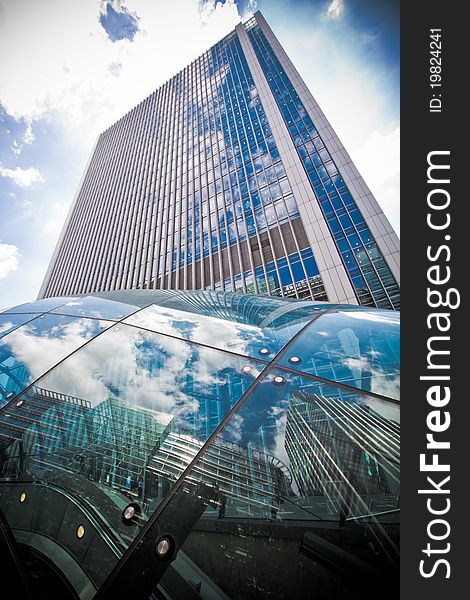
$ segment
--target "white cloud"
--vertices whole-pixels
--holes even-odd
[[[400,185],[400,126],[396,125],[389,132],[373,131],[361,148],[351,153],[354,161],[361,174],[380,204],[385,213],[393,224],[395,230],[399,233]]]
[[[64,202],[55,202],[48,206],[48,210],[45,217],[40,218],[41,228],[41,233],[47,237],[57,238],[61,231],[67,215],[68,207],[68,203]]]
[[[18,167],[14,169],[6,168],[0,162],[0,177],[4,177],[9,178],[14,181],[14,183],[21,187],[28,187],[37,183],[44,183],[45,180],[37,168],[31,167],[25,169]]]
[[[331,19],[337,19],[341,18],[344,13],[345,6],[344,4],[344,0],[333,0],[328,7],[327,12],[327,17]]]
[[[18,261],[20,253],[16,245],[0,243],[0,279],[4,278],[11,272],[17,269],[18,265]]]
[[[35,139],[35,135],[32,130],[32,126],[31,123],[28,123],[23,138],[24,143],[27,144],[32,144],[32,143]]]
[[[23,144],[17,144],[19,143],[15,140],[14,139],[11,148],[11,149],[13,152],[17,157],[20,156],[21,153],[23,148]]]
[[[355,159],[357,165],[365,177],[367,172],[367,179],[371,186],[376,186],[380,185],[400,172],[400,125],[386,133],[379,131],[374,131],[366,141],[364,145],[355,153]]]
[[[35,0],[24,0],[20,3],[14,2],[4,4],[5,23],[0,40],[0,55],[12,58],[0,63],[0,92],[4,108],[16,119],[24,118],[29,124],[56,111],[64,117],[68,126],[79,126],[87,147],[97,135],[186,65],[233,29],[240,20],[234,0],[228,0],[224,3],[211,1],[181,0],[173,2],[150,2],[146,0],[126,0],[127,11],[138,16],[140,28],[131,42],[127,39],[111,42],[99,22],[99,3],[70,0],[50,0],[41,4]],[[24,137],[25,144],[34,139],[30,124]]]

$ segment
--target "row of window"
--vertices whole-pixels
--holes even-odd
[[[323,301],[328,299],[311,249],[307,248],[298,253],[294,253],[266,264],[266,274],[262,267],[256,267],[255,274],[259,295],[280,295],[296,297],[312,297],[316,300]],[[228,279],[215,285],[215,289],[235,292],[243,290],[241,274],[234,275],[234,280]],[[253,271],[246,271],[243,275],[248,293],[254,292]]]
[[[298,215],[298,210],[288,182],[262,106],[239,44],[230,48],[222,47],[211,53],[214,64],[213,72],[217,74],[220,67],[225,70],[218,86],[213,85],[197,108],[193,101],[186,101],[187,115],[196,115],[197,121],[182,119],[175,114],[170,117],[178,121],[178,128],[189,122],[194,128],[183,133],[197,142],[177,150],[183,152],[183,164],[174,156],[170,156],[172,169],[170,179],[163,191],[163,198],[155,191],[150,199],[155,205],[147,214],[145,226],[140,231],[155,231],[155,235],[148,235],[148,252],[143,254],[138,245],[134,247],[128,269],[129,277],[139,261],[148,260],[139,267],[147,273],[147,282],[223,249]],[[159,262],[152,259],[152,239],[160,240],[160,247],[166,245],[166,254],[161,253]],[[199,134],[209,132],[220,134],[207,146],[200,144]],[[176,191],[177,202],[170,202],[170,196]],[[145,190],[144,195],[154,183],[150,179]],[[252,130],[258,131],[258,136],[248,134]],[[246,139],[249,143],[244,150],[243,143]],[[171,139],[171,127],[166,133]],[[178,193],[181,184],[181,199]],[[230,52],[230,60],[225,59]]]
[[[314,125],[293,86],[259,26],[252,26],[248,32],[256,54],[299,155],[349,275],[352,284],[361,304],[374,305],[385,308],[399,308],[399,288],[372,235],[321,139]]]
[[[235,34],[214,47],[197,61],[206,63],[207,77],[193,64],[101,136],[100,161],[105,170],[92,163],[86,186],[80,193],[79,210],[72,216],[77,230],[86,235],[86,247],[81,249],[73,275],[82,292],[93,282],[93,288],[148,286],[175,271],[227,248],[298,216],[298,209],[260,100],[238,38]],[[98,226],[88,223],[90,212],[107,225],[100,235]],[[77,242],[69,236],[66,242],[77,249]],[[62,251],[61,263],[70,262]]]

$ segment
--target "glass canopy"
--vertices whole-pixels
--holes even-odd
[[[219,292],[138,291],[132,290],[32,302],[0,313],[0,510],[27,561],[52,561],[73,597],[88,599],[124,592],[170,598],[206,598],[307,597],[315,590],[319,596],[348,597],[365,587],[387,595],[397,584],[399,501],[399,314],[391,311]]]

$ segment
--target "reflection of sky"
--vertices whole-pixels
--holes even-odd
[[[277,456],[275,450],[280,447],[279,435],[283,438],[283,430],[276,427],[284,421],[290,398],[287,386],[277,386],[273,384],[272,379],[275,375],[271,374],[265,379],[259,383],[249,398],[227,425],[221,433],[221,437],[234,442],[243,447],[251,446],[263,452]]]
[[[125,322],[159,332],[194,341],[247,356],[259,357],[259,350],[266,347],[271,352],[263,358],[271,359],[309,321],[331,305],[319,305],[314,302],[289,302],[284,299],[249,296],[242,297],[229,293],[218,293],[210,295],[204,292],[187,292],[184,297],[176,292],[169,292],[165,298],[129,317]]]
[[[289,376],[284,386],[277,386],[272,383],[273,376],[286,374],[279,371],[272,370],[264,380],[259,383],[240,409],[220,433],[220,438],[237,444],[244,448],[251,448],[278,458],[291,470],[291,462],[286,449],[286,428],[290,403],[297,397],[301,398],[301,402],[305,401],[304,391],[312,398],[325,399],[315,408],[322,408],[321,415],[326,409],[322,406],[344,407],[337,415],[330,416],[335,422],[335,427],[340,429],[348,435],[351,446],[364,444],[365,439],[371,448],[375,448],[377,461],[387,463],[389,458],[382,457],[382,452],[388,453],[390,440],[398,444],[398,435],[395,424],[399,422],[399,407],[376,399],[357,394],[347,399],[342,399],[340,390],[326,386],[320,386],[309,380],[299,377]],[[302,446],[302,452],[306,459],[315,460],[311,448]],[[324,417],[317,416],[321,432],[324,428]],[[316,429],[315,420],[307,424],[314,432]],[[366,431],[364,423],[369,427],[370,431]]]
[[[399,315],[391,311],[367,310],[340,310],[323,314],[303,331],[301,335],[294,341],[288,353],[279,360],[280,364],[290,367],[289,358],[293,356],[300,357],[302,361],[296,368],[304,372],[335,381],[346,383],[352,386],[399,400],[400,384],[400,344]]]
[[[113,397],[133,405],[176,415],[175,425],[182,428],[197,427],[200,420],[202,434],[211,415],[218,415],[219,420],[247,387],[258,373],[257,367],[247,361],[212,349],[195,346],[182,340],[149,332],[121,324],[111,329],[61,364],[38,383],[41,387],[87,400],[94,406]],[[252,366],[252,372],[242,375],[241,368],[248,365]],[[167,324],[167,333],[175,334],[175,330]],[[230,391],[224,392],[224,386],[231,386]]]
[[[56,313],[114,320],[118,320],[136,311],[137,307],[127,304],[111,300],[106,300],[92,296],[82,298],[72,299],[50,312]]]
[[[278,371],[272,371],[265,379],[257,385],[255,389],[239,410],[219,434],[221,439],[235,443],[244,448],[254,449],[273,456],[279,459],[291,470],[291,463],[286,450],[285,437],[287,418],[287,413],[291,399],[291,392],[290,381],[284,386],[276,386],[271,382],[275,375],[286,375]]]
[[[398,405],[386,402],[371,397],[363,396],[363,402],[364,406],[368,406],[376,414],[383,418],[396,424],[400,424],[400,408]]]
[[[60,306],[60,305],[64,304],[66,300],[72,300],[71,298],[57,297],[52,298],[48,298],[35,301],[27,303],[17,306],[11,308],[5,311],[1,314],[12,313],[28,313],[35,312],[42,313]]]
[[[370,391],[389,398],[400,399],[400,373],[386,373],[381,369],[371,366],[370,360],[365,358],[346,358],[342,360],[342,364],[354,373],[355,372],[359,375],[352,381],[347,381],[352,385],[359,388],[364,388],[364,375],[361,379],[361,373],[367,373],[367,377],[370,381]]]
[[[42,375],[55,364],[74,351],[111,324],[103,321],[57,316],[51,316],[46,314],[14,330],[2,338],[0,348],[3,366],[15,367],[16,386],[14,386],[17,391],[20,384],[27,385]],[[2,386],[8,389],[8,377],[5,373],[2,377]]]
[[[280,331],[285,333],[293,317],[309,318],[309,307],[302,304],[298,310],[273,311],[272,319],[263,314],[266,328],[234,320],[244,315],[227,307],[227,318],[232,313],[233,319],[203,315],[183,310],[181,302],[176,309],[154,305],[137,312],[126,320],[134,325],[119,323],[74,352],[111,322],[48,313],[8,333],[0,343],[0,348],[25,368],[25,385],[34,379],[39,387],[89,401],[94,410],[103,412],[117,400],[125,407],[152,410],[155,418],[165,424],[171,420],[176,433],[183,431],[200,442],[208,437],[259,374],[261,363],[214,347],[224,348],[241,355],[250,353],[258,359],[258,347],[279,344],[278,330],[272,331],[269,322],[281,322]],[[220,438],[235,443],[244,448],[277,458],[294,473],[297,465],[292,449],[286,441],[286,429],[299,444],[300,461],[324,461],[324,477],[340,473],[342,466],[334,464],[333,447],[336,442],[366,453],[396,479],[387,451],[398,449],[399,405],[316,382],[293,372],[271,368],[221,432]],[[333,373],[351,373],[349,384],[359,386],[369,377],[372,391],[392,396],[397,393],[399,383],[394,371],[398,358],[398,322],[395,314],[339,308],[336,312],[321,315],[296,339],[284,358],[297,354],[303,358],[300,368],[306,368],[319,357]],[[81,311],[118,318],[124,310],[134,310],[135,306],[81,297],[58,310]],[[305,414],[297,410],[297,421],[290,419],[293,397],[302,402],[311,400],[314,410],[307,417],[305,432],[298,424]],[[321,443],[326,417],[332,429],[325,434],[332,446],[317,452],[309,441]],[[35,315],[2,314],[0,326],[29,319]],[[281,374],[285,379],[284,385],[275,385],[273,378]],[[298,495],[301,486],[293,478],[292,490]],[[40,376],[68,354],[72,354],[45,375]],[[142,326],[162,333],[140,329],[137,324]],[[251,371],[244,373],[242,367],[250,367]],[[357,320],[356,313],[365,317]],[[290,369],[299,367],[288,363]]]
[[[350,318],[361,321],[366,324],[367,322],[394,326],[399,332],[400,314],[394,311],[381,311],[372,309],[365,311],[358,310],[349,311],[345,314]]]
[[[201,19],[201,6],[214,8],[215,2],[186,0],[177,2],[138,2],[139,30],[134,37],[132,26],[121,42],[111,43],[99,20],[105,9],[96,10],[96,3],[77,2],[71,5],[54,2],[31,2],[26,10],[24,2],[6,2],[2,52],[10,60],[2,62],[2,118],[5,122],[0,159],[7,168],[38,169],[47,183],[21,187],[5,177],[3,181],[4,196],[2,206],[5,215],[0,224],[1,241],[18,245],[22,254],[21,268],[0,281],[4,301],[11,305],[29,296],[39,287],[77,181],[95,136],[232,29],[238,21],[237,10],[232,2],[217,3],[217,10],[204,10]],[[330,0],[237,0],[238,13],[243,15],[245,7],[263,10],[268,21],[350,152],[360,153],[372,174],[383,169],[374,168],[376,161],[386,166],[384,175],[393,174],[393,161],[384,160],[382,151],[371,153],[370,145],[363,145],[367,138],[387,140],[394,123],[398,120],[398,2],[357,1],[345,3],[346,9],[340,18],[332,20],[326,16]],[[114,36],[122,36],[122,20],[128,20],[123,1],[112,5],[121,23]],[[396,197],[385,184],[378,201],[389,203]],[[32,124],[34,143],[23,143],[25,133]],[[122,67],[118,75],[111,65]],[[18,144],[24,148],[18,156]],[[180,31],[176,40],[173,31]],[[346,103],[344,90],[348,90]]]
[[[135,14],[131,13],[123,4],[116,4],[117,11],[113,6],[111,2],[106,2],[100,15],[99,20],[109,39],[113,42],[126,39],[132,41],[134,37],[139,30],[138,19]]]
[[[7,314],[5,315],[0,315],[0,337],[2,337],[17,327],[37,317],[37,315],[31,314],[20,314],[22,315],[14,314]]]
[[[208,317],[160,306],[153,305],[129,317],[125,322],[130,324],[140,326],[158,332],[194,341],[214,347],[228,350],[243,355],[252,355],[261,348],[266,346],[272,348],[274,340],[268,333],[254,326],[212,317]],[[278,349],[276,344],[274,351]]]

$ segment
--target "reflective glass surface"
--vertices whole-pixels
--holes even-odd
[[[45,314],[35,319],[30,321],[7,334],[0,340],[0,405],[4,403],[43,374],[61,360],[111,324],[110,322],[56,315]]]
[[[67,301],[75,300],[71,298],[57,297],[52,298],[47,298],[27,303],[14,307],[12,307],[3,313],[41,313],[46,312],[52,309],[56,308]]]
[[[188,482],[202,482],[212,485],[218,483],[220,490],[235,501],[223,516],[242,514],[255,518],[271,518],[271,509],[276,509],[276,517],[283,519],[340,520],[397,509],[399,485],[399,427],[396,421],[399,412],[385,401],[323,385],[302,376],[273,368],[256,386],[242,406],[214,439],[210,447],[187,477]],[[214,467],[214,457],[219,451],[224,460]],[[237,480],[233,472],[245,473],[246,480]],[[267,464],[276,466],[271,475]]]
[[[325,539],[344,546],[373,565],[389,566],[396,563],[398,554],[396,543],[399,501],[399,428],[394,418],[387,417],[388,403],[320,384],[304,377],[273,368],[264,377],[229,422],[212,440],[211,444],[193,467],[172,501],[159,516],[159,523],[176,536],[176,543],[181,549],[173,568],[182,578],[191,579],[199,568],[203,571],[202,581],[232,598],[255,597],[260,588],[272,590],[276,597],[309,598],[311,589],[325,573],[307,553],[309,540]],[[181,517],[177,510],[184,497],[189,495],[200,508]],[[324,597],[341,597],[341,591],[329,572],[326,580],[331,587]],[[165,476],[167,456],[162,452],[155,458],[157,473]],[[198,442],[188,437],[177,439],[174,435],[171,443],[189,449]],[[171,589],[173,572],[165,575],[161,583]]]
[[[92,296],[80,298],[74,298],[50,312],[56,313],[102,319],[113,320],[119,320],[139,309],[133,305],[111,300],[106,300]]]
[[[5,448],[1,474],[5,479],[40,480],[42,485],[59,487],[80,503],[91,504],[99,511],[106,536],[114,539],[120,555],[187,465],[223,418],[259,374],[262,364],[183,341],[120,324],[89,343],[41,378],[11,405],[0,413],[0,438]],[[124,507],[133,501],[138,502],[140,517],[131,529],[122,525],[121,515]],[[180,444],[172,445],[172,437],[196,440],[195,449],[186,451]],[[157,473],[157,459],[163,452],[167,458],[165,477]],[[109,571],[102,567],[96,583],[100,583]],[[37,513],[38,527],[42,530],[46,525]],[[57,315],[49,315],[53,319],[64,319]],[[80,555],[74,554],[76,560],[81,560]]]
[[[349,310],[337,310],[323,314],[303,331],[299,337],[295,339],[288,352],[280,358],[279,364],[295,368],[300,371],[392,398],[399,399],[400,383],[400,316],[392,311],[364,310],[351,309]]]
[[[0,314],[0,337],[4,336],[8,333],[27,322],[38,317],[38,314]]]
[[[184,296],[170,292],[164,302],[145,308],[125,320],[126,323],[233,352],[239,354],[270,361],[299,330],[328,307],[311,302],[293,303],[280,300],[226,293],[189,292]]]
[[[212,349],[194,345],[187,342],[122,324],[118,324],[70,357],[40,380],[39,384],[46,389],[85,400],[94,408],[111,397],[132,406],[172,415],[172,427],[190,431],[199,438],[207,438],[229,409],[243,393],[253,379],[264,366],[247,359]]]
[[[155,302],[119,323],[50,312],[21,325],[17,314],[1,315],[20,325],[1,338],[1,389],[5,403],[0,409],[0,507],[17,541],[25,547],[42,548],[82,599],[90,600],[136,539],[151,543],[151,568],[155,572],[154,525],[174,539],[176,559],[158,575],[161,592],[186,598],[197,584],[204,598],[254,598],[261,588],[274,597],[309,597],[312,585],[328,597],[341,597],[343,582],[312,557],[312,542],[326,540],[381,570],[395,563],[399,507],[399,402],[374,396],[370,391],[392,397],[398,390],[398,313],[217,292],[145,292],[140,301],[135,290],[131,309]],[[103,299],[86,298],[78,305],[63,297],[65,308],[118,319],[125,293]],[[131,587],[138,570],[125,579]]]
[[[325,300],[326,293],[314,254],[308,243],[293,190],[238,34],[232,32],[168,82],[142,104],[143,114],[135,109],[98,140],[97,154],[113,152],[112,169],[106,173],[106,188],[120,190],[119,200],[94,201],[95,215],[90,219],[89,200],[101,198],[103,181],[92,160],[86,186],[80,188],[73,213],[74,227],[66,232],[60,247],[60,256],[52,267],[45,289],[47,294],[85,292],[95,289],[130,288],[186,289],[203,288]],[[96,233],[105,231],[104,223],[111,234],[103,244],[96,244]],[[138,156],[149,156],[149,161],[140,161],[138,170],[129,167]],[[125,239],[132,245],[125,261],[121,249]],[[62,276],[66,268],[74,270],[73,282]],[[131,137],[134,145],[132,157],[124,148]],[[154,175],[174,170],[170,179]],[[181,135],[173,136],[173,124],[180,130]],[[114,141],[110,147],[106,140],[109,135]],[[121,175],[127,184],[121,186]]]
[[[126,289],[122,290],[117,290],[98,292],[89,297],[97,298],[101,298],[106,300],[110,300],[114,302],[135,306],[136,309],[145,307],[153,303],[158,303],[166,298],[168,293],[174,293],[168,290],[146,289]]]

